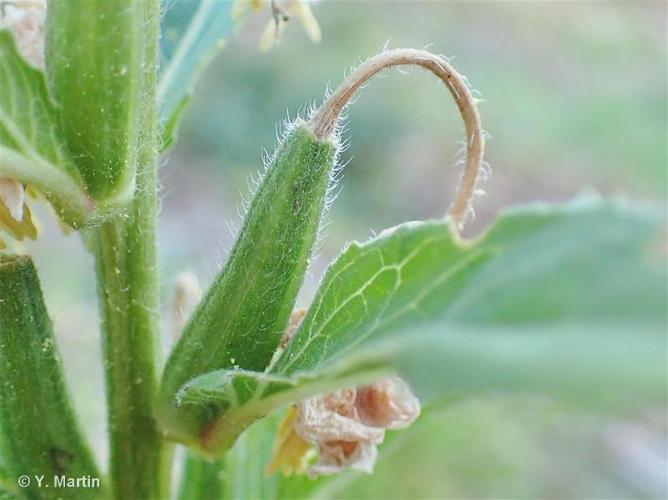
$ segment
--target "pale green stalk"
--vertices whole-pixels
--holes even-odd
[[[139,498],[144,499],[165,497],[167,452],[153,417],[152,405],[157,385],[156,361],[159,331],[159,302],[156,257],[157,183],[157,107],[156,103],[157,43],[159,28],[159,3],[155,0],[144,2],[146,22],[144,26],[145,42],[142,107],[140,112],[139,145],[135,197],[127,213],[96,228],[95,256],[103,327],[103,347],[109,411],[110,471],[114,496],[124,499]]]

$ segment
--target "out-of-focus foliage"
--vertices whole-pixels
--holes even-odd
[[[233,26],[230,2],[211,0],[183,0],[179,2],[163,2],[163,13],[164,17],[161,27],[163,33],[161,46],[162,58],[162,70],[157,90],[160,107],[160,119],[162,123],[162,149],[167,149],[174,141],[182,111],[189,101],[198,78],[208,63],[224,45],[226,38],[232,34]]]

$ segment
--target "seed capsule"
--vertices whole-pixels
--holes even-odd
[[[227,264],[204,296],[168,361],[163,381],[161,418],[165,427],[179,439],[190,441],[217,415],[219,409],[176,408],[173,396],[183,384],[197,376],[213,370],[237,367],[261,372],[268,364],[288,323],[319,229],[334,168],[337,146],[330,138],[318,140],[303,122],[294,126],[278,149],[255,195]]]

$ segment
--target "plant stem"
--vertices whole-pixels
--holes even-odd
[[[168,454],[153,417],[152,407],[157,385],[156,360],[160,326],[158,280],[156,261],[157,177],[157,111],[156,98],[157,44],[159,25],[159,5],[157,0],[145,1],[143,97],[141,104],[137,159],[138,163],[134,201],[126,213],[96,229],[96,244],[95,251],[99,298],[101,306],[104,361],[109,412],[110,456],[110,472],[114,496],[123,499],[145,499],[165,497],[165,469]]]

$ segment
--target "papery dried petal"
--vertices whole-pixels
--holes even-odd
[[[274,450],[274,455],[268,467],[268,473],[281,468],[290,473],[305,465],[306,444],[318,445],[319,454],[318,460],[307,472],[313,477],[337,473],[348,468],[371,473],[377,457],[377,445],[383,442],[385,429],[398,429],[406,427],[420,415],[420,404],[408,385],[397,376],[358,389],[349,388],[310,398],[295,405],[281,425]],[[292,433],[297,435],[296,446],[291,440]]]
[[[5,6],[0,28],[9,29],[14,36],[19,53],[33,66],[39,69],[44,69],[44,46],[45,34],[44,30],[46,17],[46,0],[20,0]]]
[[[391,377],[367,386],[362,387],[357,390],[356,406],[361,422],[370,426],[391,429],[401,429],[410,425],[420,414],[420,405],[419,401],[412,392],[410,386],[399,377]]]
[[[306,313],[306,308],[298,308],[293,310],[289,319],[288,324],[282,337],[280,343],[280,347],[283,348],[289,343],[294,334],[301,324]]]
[[[174,295],[172,304],[171,333],[173,339],[178,339],[190,316],[201,299],[202,295],[202,291],[197,277],[192,272],[182,272],[177,276],[175,284]]]
[[[376,445],[372,443],[364,441],[349,442],[345,441],[330,441],[321,444],[319,448],[319,456],[318,460],[309,470],[309,476],[314,477],[321,475],[328,475],[337,473],[349,468],[367,473],[372,473],[378,454]]]
[[[360,422],[355,404],[356,398],[356,389],[344,389],[328,394],[308,399],[298,404],[298,416],[295,426],[296,432],[304,439],[312,443],[321,443],[329,441],[365,441],[373,443],[381,443],[384,437],[384,430],[367,426]]]

